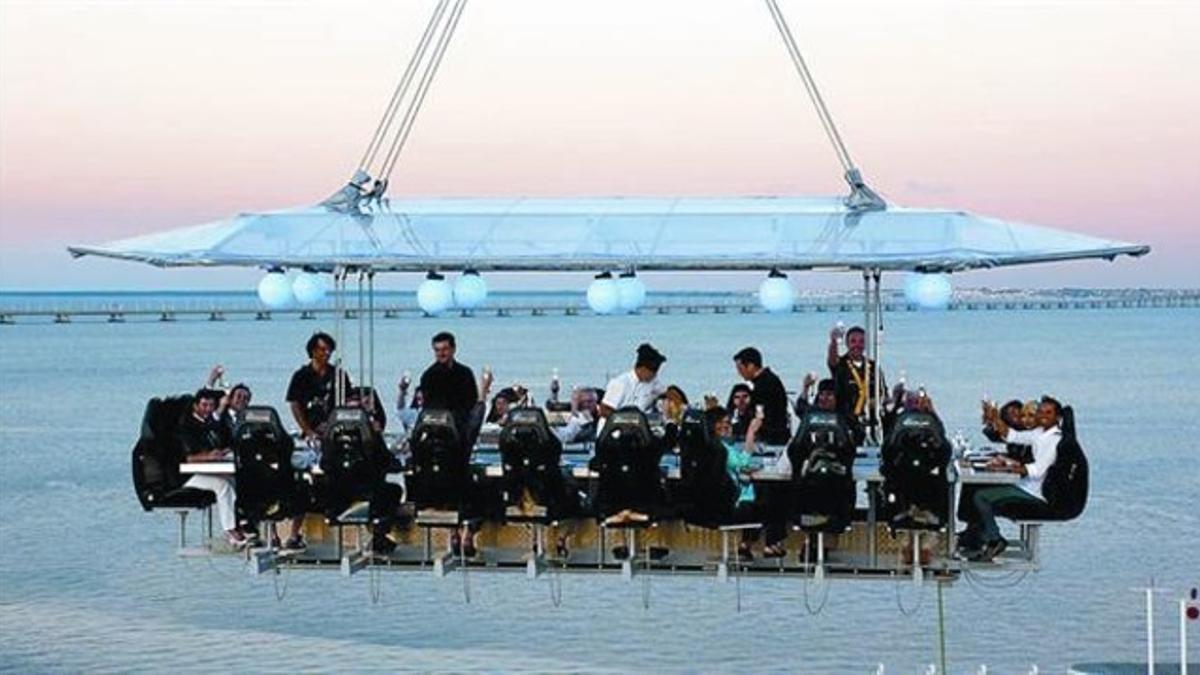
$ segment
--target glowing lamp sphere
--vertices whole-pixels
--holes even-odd
[[[454,304],[453,290],[449,283],[439,275],[430,274],[419,286],[417,290],[417,301],[419,306],[426,315],[435,316],[450,308]]]
[[[620,307],[620,294],[617,282],[609,275],[596,278],[590,285],[587,291],[587,301],[589,306],[595,314],[604,315],[611,314]]]
[[[292,286],[286,274],[281,270],[270,270],[259,282],[257,290],[260,301],[267,307],[271,309],[283,309],[289,307],[294,300]]]
[[[635,275],[622,275],[616,282],[618,294],[618,308],[625,313],[634,313],[644,304],[646,296],[646,285]]]
[[[302,272],[293,280],[291,289],[295,299],[301,306],[313,306],[319,303],[325,298],[327,291],[326,279],[316,272]]]
[[[763,280],[760,285],[758,293],[760,303],[765,310],[770,313],[779,313],[789,311],[793,309],[796,294],[794,289],[785,276],[774,274]]]
[[[474,270],[467,270],[456,280],[453,290],[454,305],[463,309],[473,309],[481,305],[487,297],[487,285],[484,279]]]
[[[947,308],[952,298],[953,292],[952,285],[947,275],[943,274],[928,274],[914,273],[907,278],[905,284],[905,295],[907,301],[923,309],[938,310]]]

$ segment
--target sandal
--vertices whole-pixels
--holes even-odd
[[[787,552],[785,548],[777,544],[764,546],[762,554],[764,558],[781,558],[785,556]]]

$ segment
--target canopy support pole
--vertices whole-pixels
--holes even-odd
[[[345,281],[347,270],[341,266],[337,266],[334,271],[335,315],[336,313],[335,330],[337,343],[343,344],[344,334],[345,294]],[[335,407],[344,406],[346,393],[343,388],[342,365],[342,357],[339,352],[334,359],[335,377]]]
[[[883,308],[881,293],[881,271],[876,267],[872,272],[872,279],[874,286],[874,295],[873,302],[875,309],[874,360],[875,366],[872,373],[876,395],[873,405],[873,414],[875,422],[879,429],[880,444],[882,445],[883,435],[882,424],[883,404],[885,393],[882,372],[882,348],[884,339]]]
[[[357,308],[356,315],[358,326],[358,378],[361,387],[366,383],[365,361],[365,336],[364,323],[365,319],[364,314],[364,282],[365,272],[360,268],[357,278]],[[366,406],[360,399],[359,406]]]
[[[373,268],[367,272],[368,292],[368,325],[369,329],[368,350],[368,386],[370,387],[372,395],[371,404],[374,405],[375,397],[374,377],[375,375],[375,320],[374,297],[374,288],[373,281],[375,273]]]

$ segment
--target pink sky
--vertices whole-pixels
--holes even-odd
[[[314,203],[343,183],[361,154],[433,2],[329,3],[3,2],[0,6],[0,288],[252,287],[256,273],[168,272],[103,261],[69,261],[63,247],[213,220],[241,211]],[[960,207],[985,214],[1152,245],[1154,253],[1138,262],[1082,263],[965,276],[968,285],[1198,286],[1200,154],[1200,2],[781,2],[857,164],[888,199],[904,205]],[[839,168],[760,0],[607,0],[477,0],[470,4],[393,181],[392,195],[822,194],[842,191]]]

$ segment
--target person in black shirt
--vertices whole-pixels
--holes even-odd
[[[842,412],[859,420],[867,426],[873,429],[876,423],[874,405],[877,395],[875,379],[877,364],[865,356],[866,334],[863,328],[854,325],[845,334],[847,352],[843,355],[838,356],[838,340],[841,332],[838,327],[831,331],[827,355],[827,363],[836,386],[836,395],[839,408]],[[882,384],[881,391],[887,392],[886,384]],[[880,372],[880,383],[885,381]]]
[[[748,347],[741,350],[733,357],[737,371],[742,378],[750,382],[752,387],[750,405],[756,417],[761,407],[763,420],[760,438],[764,443],[772,445],[786,445],[790,440],[790,423],[786,390],[779,377],[768,368],[764,367],[762,355],[758,348]]]
[[[321,429],[335,405],[335,372],[340,370],[330,363],[330,357],[337,347],[334,339],[326,333],[317,332],[306,342],[306,351],[311,361],[294,372],[288,387],[286,397],[294,418],[306,440],[314,440],[320,437]],[[344,371],[340,371],[343,391],[350,392],[350,380]]]
[[[462,438],[472,437],[470,419],[480,399],[474,375],[471,369],[455,360],[456,342],[454,335],[448,332],[440,332],[431,339],[435,362],[427,368],[421,376],[420,387],[424,396],[424,407],[430,409],[441,409],[450,411],[454,417]]]
[[[425,409],[436,409],[447,410],[452,414],[462,442],[463,461],[468,462],[484,417],[484,406],[481,402],[475,378],[471,369],[455,360],[456,342],[454,335],[448,332],[438,332],[431,341],[435,362],[426,369],[420,378],[420,388],[423,393]],[[476,554],[475,533],[469,522],[453,535],[451,544],[453,549],[471,558]],[[467,499],[471,504],[467,509],[474,512],[483,510],[480,504],[483,498],[476,493]],[[491,378],[485,370],[485,385],[490,388]]]
[[[180,420],[177,436],[182,446],[183,459],[190,463],[231,461],[232,455],[229,449],[231,438],[214,414],[221,392],[205,388],[197,392],[194,398],[191,411]],[[226,476],[200,473],[193,474],[183,486],[213,492],[215,496],[215,510],[221,526],[225,531],[230,545],[236,548],[241,548],[253,542],[237,528],[235,505],[236,499],[233,480]]]

